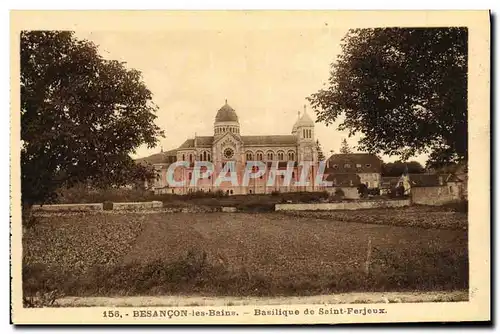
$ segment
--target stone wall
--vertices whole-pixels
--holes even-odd
[[[361,209],[384,208],[402,207],[410,205],[410,200],[376,200],[372,201],[359,201],[351,202],[329,203],[291,204],[275,204],[275,211],[312,211],[339,210],[357,210]]]
[[[461,199],[463,190],[460,185],[456,184],[449,184],[445,186],[423,187],[419,187],[411,188],[411,196],[413,204],[434,205],[441,205],[451,201],[456,201]]]
[[[76,204],[64,204],[44,205],[42,206],[38,205],[34,205],[32,208],[33,211],[44,212],[79,212],[100,211],[104,211],[104,203],[78,203]],[[113,210],[135,210],[158,209],[163,208],[163,203],[159,201],[153,201],[151,202],[131,202],[113,203]]]
[[[344,198],[349,199],[358,199],[360,198],[357,187],[330,187],[326,188],[327,192],[332,196],[335,196],[335,193],[337,189],[341,189],[344,195]]]
[[[103,211],[103,203],[79,203],[77,204],[63,204],[45,205],[39,206],[41,205],[33,205],[32,208],[33,211],[41,211],[64,212],[88,211]]]
[[[153,201],[149,202],[124,202],[118,203],[114,202],[113,205],[113,210],[137,210],[150,209],[161,208],[163,207],[163,203],[159,201]]]
[[[261,194],[270,194],[276,191],[281,193],[298,192],[319,192],[327,190],[325,187],[316,185],[302,186],[283,186],[279,183],[273,186],[266,186],[264,181],[255,184],[251,183],[248,187],[240,186],[234,186],[226,185],[221,187],[217,187],[209,185],[193,187],[160,188],[157,188],[153,190],[155,194],[171,194],[184,195],[190,192],[202,191],[205,192],[213,192],[221,190],[229,195]],[[348,198],[358,198],[357,192],[357,188],[349,188],[344,192],[350,194]]]

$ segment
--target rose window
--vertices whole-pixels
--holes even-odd
[[[224,156],[226,159],[230,159],[233,158],[234,154],[234,153],[233,149],[229,148],[226,148],[224,151]]]

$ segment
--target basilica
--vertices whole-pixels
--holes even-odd
[[[238,173],[238,177],[242,177],[246,161],[263,161],[270,167],[273,162],[277,162],[279,167],[285,169],[289,161],[294,162],[293,180],[298,178],[300,161],[310,161],[312,166],[317,166],[318,156],[314,133],[314,122],[307,113],[304,105],[304,111],[291,126],[291,134],[283,135],[245,135],[244,129],[240,128],[239,118],[236,111],[228,104],[226,99],[226,103],[216,112],[213,128],[213,136],[196,136],[187,140],[176,149],[156,154],[141,160],[153,165],[157,171],[159,176],[157,180],[148,186],[158,193],[186,193],[192,191],[214,191],[220,188],[230,194],[265,193],[276,191],[315,191],[313,173],[311,173],[311,185],[299,189],[290,184],[285,188],[280,184],[281,180],[278,177],[274,186],[268,186],[266,176],[254,180],[250,186],[246,187],[227,185],[222,185],[215,189],[212,177],[201,181],[196,186],[172,187],[167,183],[166,172],[169,165],[177,161],[189,161],[189,168],[177,168],[175,177],[191,179],[195,161],[210,161],[214,166],[215,170],[220,170],[229,161],[235,162]]]

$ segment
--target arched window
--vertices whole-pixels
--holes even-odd
[[[203,157],[201,152],[199,156],[199,161],[203,161]]]
[[[247,152],[246,155],[246,159],[247,161],[251,161],[253,159],[253,155],[252,152]]]
[[[258,161],[262,161],[263,159],[263,153],[261,152],[257,152],[256,156],[257,154],[257,159]]]
[[[288,160],[293,161],[295,160],[295,156],[293,151],[289,151],[291,152],[288,152]]]
[[[211,161],[211,156],[209,152],[208,155],[208,161]]]
[[[283,161],[284,159],[284,152],[280,151],[279,153],[278,151],[278,160]]]
[[[273,158],[273,152],[269,152],[271,151],[267,152],[267,159],[269,160],[273,160],[274,156]]]
[[[182,161],[185,161],[185,154],[183,154],[182,157]]]
[[[203,160],[206,161],[207,159],[207,152],[205,152],[207,151],[203,152]]]
[[[190,163],[194,162],[193,161],[193,155],[191,154],[190,153],[189,158]]]

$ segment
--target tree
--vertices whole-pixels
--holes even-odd
[[[130,156],[139,146],[145,144],[150,148],[156,145],[157,138],[164,133],[154,124],[157,108],[152,102],[152,93],[146,88],[139,71],[125,68],[124,63],[113,60],[106,60],[101,57],[95,44],[86,40],[77,40],[72,32],[46,31],[21,32],[21,177],[23,206],[30,206],[34,203],[44,203],[55,199],[58,188],[84,182],[97,186],[122,185],[138,179],[148,179],[155,176],[153,171],[145,166],[135,163]]]
[[[357,191],[360,196],[360,198],[364,198],[367,197],[368,193],[368,188],[366,184],[362,183],[360,183],[357,187]]]
[[[424,167],[417,161],[410,161],[405,163],[399,160],[398,161],[387,163],[382,163],[382,176],[388,176],[397,177],[402,175],[406,168],[408,169],[408,173],[415,174],[424,173],[425,171]]]
[[[317,113],[317,120],[329,124],[333,123],[342,115],[346,119],[338,126],[339,130],[349,130],[349,135],[362,134],[359,144],[359,149],[372,153],[380,153],[399,156],[404,160],[419,153],[429,153],[451,161],[467,160],[467,60],[468,28],[448,27],[450,28],[383,28],[350,30],[343,40],[342,51],[337,60],[332,66],[328,86],[311,95],[308,99]]]
[[[320,145],[319,140],[317,140],[316,143],[317,152],[318,156],[318,161],[322,161],[326,160],[325,156],[322,150],[321,143]]]
[[[348,144],[346,139],[344,138],[342,141],[340,150],[338,151],[342,154],[350,154],[352,153],[351,149]]]

